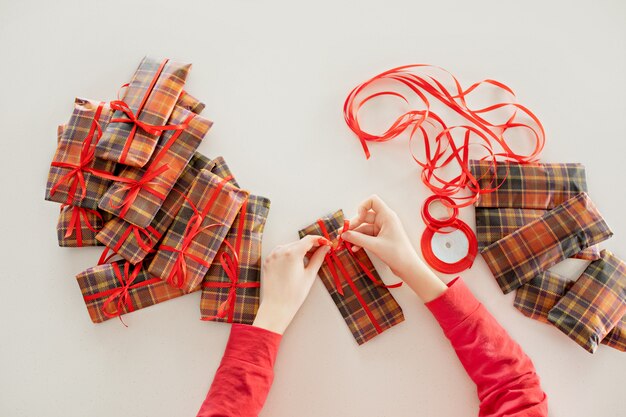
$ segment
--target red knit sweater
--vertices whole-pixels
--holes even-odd
[[[479,417],[547,417],[547,398],[540,386],[540,382],[531,361],[518,345],[476,299],[460,278],[449,283],[449,289],[438,298],[426,304],[439,323],[469,376],[475,382],[480,403]],[[251,326],[234,324],[222,361],[206,398],[197,417],[240,417],[257,416],[262,408],[273,380],[273,367],[281,336],[272,332]]]

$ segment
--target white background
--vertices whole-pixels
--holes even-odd
[[[2,192],[0,322],[0,416],[193,416],[200,406],[223,352],[230,326],[199,321],[198,293],[127,315],[128,329],[115,320],[97,326],[90,323],[74,275],[96,262],[100,249],[59,249],[56,240],[57,204],[43,201],[48,166],[55,148],[56,125],[68,119],[75,96],[112,100],[146,53],[194,62],[186,89],[207,103],[204,114],[216,122],[200,150],[210,156],[223,155],[244,187],[273,200],[264,240],[264,254],[274,246],[297,238],[297,230],[338,207],[350,213],[368,194],[377,193],[397,210],[416,245],[423,229],[418,210],[427,194],[408,155],[405,139],[372,147],[373,159],[365,161],[359,143],[343,122],[342,103],[351,87],[384,70],[407,63],[432,63],[450,70],[466,85],[487,77],[503,81],[517,91],[520,101],[535,111],[548,129],[543,161],[585,163],[591,196],[616,234],[603,246],[626,258],[624,127],[626,80],[626,4],[622,1],[456,1],[177,1],[0,1],[0,119],[3,133],[0,143]],[[321,283],[316,282],[308,299],[282,341],[275,382],[262,415],[275,417],[338,416],[380,417],[431,416],[459,417],[477,415],[476,392],[434,320],[407,287],[393,291],[406,314],[406,322],[359,348]],[[624,354],[603,346],[592,356],[552,327],[525,318],[512,307],[512,295],[503,296],[481,258],[463,277],[471,289],[534,360],[550,402],[552,417],[625,416],[626,363]],[[461,217],[473,225],[473,209],[464,209]],[[564,269],[573,276],[585,266],[577,263]],[[388,283],[394,278],[386,268],[379,269]]]

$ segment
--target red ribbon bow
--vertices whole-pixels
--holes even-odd
[[[140,248],[148,252],[152,252],[154,246],[162,236],[154,227],[150,226],[144,229],[130,223],[113,249],[113,251],[118,252],[128,237],[132,234]]]
[[[220,257],[220,262],[230,282],[203,282],[203,288],[229,288],[227,299],[218,306],[216,315],[202,318],[202,320],[209,321],[219,318],[223,318],[228,315],[227,323],[232,323],[234,318],[234,311],[236,303],[236,292],[237,288],[256,288],[260,287],[260,282],[239,282],[240,266],[239,261],[239,257],[241,249],[241,242],[245,224],[246,208],[249,199],[245,199],[240,214],[240,221],[238,226],[236,239],[234,248],[227,240],[223,242],[229,249],[231,253],[223,251]]]
[[[72,213],[67,230],[65,234],[65,238],[71,237],[75,230],[76,233],[77,247],[83,247],[81,217],[83,218],[85,227],[97,234],[100,229],[97,229],[90,223],[88,215],[90,213],[94,215],[102,221],[103,221],[102,215],[95,210],[85,208],[76,206],[71,206]],[[65,204],[61,206],[61,210],[69,206]]]

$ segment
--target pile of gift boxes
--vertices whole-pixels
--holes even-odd
[[[213,123],[201,115],[204,104],[183,89],[192,65],[147,57],[142,60],[129,82],[121,87],[121,99],[106,102],[77,98],[69,122],[58,127],[58,145],[50,167],[45,199],[61,204],[57,228],[59,245],[69,247],[106,246],[97,265],[78,274],[76,278],[92,321],[96,323],[196,291],[202,291],[200,311],[203,319],[228,322],[252,323],[259,303],[261,244],[263,230],[269,212],[270,200],[241,189],[222,157],[210,159],[196,151]]]

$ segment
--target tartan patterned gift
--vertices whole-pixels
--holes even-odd
[[[146,268],[140,263],[134,266],[124,260],[100,265],[88,269],[78,274],[76,278],[81,291],[92,322],[99,323],[115,317],[120,317],[124,314],[184,295],[184,292],[157,278],[151,277]]]
[[[319,272],[320,278],[337,306],[354,337],[359,345],[363,344],[384,331],[404,321],[404,316],[401,308],[381,280],[369,257],[364,250],[353,252],[347,243],[338,238],[346,224],[342,210],[320,218],[317,222],[299,231],[300,238],[309,235],[320,235],[325,237],[333,243]]]
[[[150,273],[187,292],[194,291],[200,285],[235,218],[249,193],[229,184],[227,179],[223,179],[204,169],[194,181],[182,206],[159,247],[149,267]]]
[[[101,197],[109,186],[111,180],[100,176],[100,174],[111,175],[117,165],[113,162],[102,160],[94,157],[95,146],[99,139],[101,132],[107,125],[112,113],[108,104],[87,99],[75,98],[73,114],[68,123],[62,130],[58,145],[50,167],[47,182],[45,200],[96,210]]]
[[[626,313],[626,264],[610,252],[603,249],[601,259],[591,263],[572,287],[549,312],[548,320],[574,341],[591,353],[595,352],[599,343],[622,319]]]
[[[179,63],[165,59],[160,61],[146,56],[141,62],[126,89],[123,99],[111,102],[111,106],[115,111],[111,121],[96,148],[96,156],[103,159],[117,162],[134,167],[143,167],[149,160],[155,149],[159,137],[163,131],[182,129],[187,126],[177,124],[165,126],[182,92],[191,64]]]
[[[613,329],[609,333],[601,342],[603,344],[621,351],[626,353],[626,314]]]
[[[240,187],[223,157],[219,156],[213,160],[215,165],[211,172],[221,178],[231,178],[227,181],[236,187],[240,189]]]
[[[99,204],[99,208],[109,212],[141,228],[145,228],[149,226],[180,175],[209,129],[212,123],[206,119],[191,112],[184,107],[184,102],[198,103],[198,101],[186,93],[181,100],[183,104],[175,107],[169,122],[171,124],[186,123],[187,127],[183,130],[179,130],[164,132],[153,156],[145,168],[127,167],[123,169],[119,175],[125,181],[115,181],[104,195]]]
[[[259,306],[262,241],[263,230],[269,213],[270,200],[264,197],[250,195],[242,207],[217,254],[203,281],[200,308],[202,319],[222,322],[252,324]]]
[[[203,169],[212,170],[216,164],[200,153],[196,152],[186,167],[154,218],[148,228],[140,228],[117,217],[106,223],[100,232],[96,235],[96,239],[133,264],[140,262],[151,252],[173,221],[184,201],[185,196],[189,191],[194,180]]]
[[[97,211],[76,206],[62,205],[57,225],[58,244],[62,247],[74,247],[99,246],[100,244],[96,239],[96,235],[100,229],[102,229],[104,220],[102,215]]]
[[[547,210],[535,209],[511,208],[495,208],[475,207],[476,232],[479,248],[481,251],[488,246],[497,241],[507,236],[523,226],[539,218],[547,212]],[[572,256],[574,258],[589,260],[597,260],[600,256],[600,250],[598,246],[591,246]]]
[[[520,164],[509,162],[497,162],[495,170],[491,161],[470,160],[470,171],[478,180],[480,189],[492,189],[499,186],[495,192],[482,194],[476,203],[476,207],[499,207],[537,209],[551,209],[580,193],[587,192],[585,169],[581,164],[569,163],[536,163]]]
[[[503,292],[508,293],[521,286],[546,269],[588,247],[596,244],[611,237],[613,233],[605,222],[593,203],[585,193],[581,193],[528,224],[502,239],[494,243],[482,251],[483,257]]]

